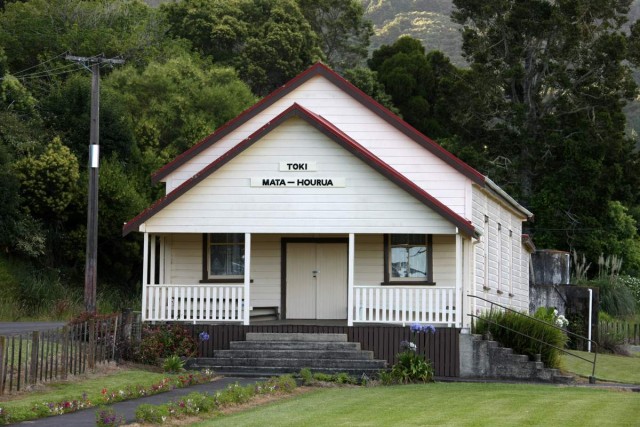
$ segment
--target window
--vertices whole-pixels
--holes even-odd
[[[208,253],[207,274],[203,279],[239,279],[243,278],[244,272],[244,234],[234,233],[225,234],[223,233],[214,233],[208,235]]]
[[[385,235],[385,280],[386,284],[393,282],[414,282],[422,284],[427,283],[432,283],[432,235],[410,234]]]

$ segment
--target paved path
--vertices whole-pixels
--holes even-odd
[[[211,394],[219,390],[224,390],[229,384],[238,383],[242,386],[265,380],[264,378],[242,378],[227,377],[211,382],[174,390],[159,394],[117,403],[107,406],[114,409],[117,414],[122,415],[125,419],[126,423],[131,423],[135,422],[135,411],[140,404],[149,404],[158,405],[166,403],[193,392],[206,392]],[[100,408],[96,407],[67,414],[12,424],[18,426],[57,427],[63,426],[66,427],[80,427],[95,426],[96,422],[96,412]]]
[[[51,329],[55,329],[66,325],[66,322],[0,322],[0,336],[8,336],[15,335],[37,331],[43,331]]]

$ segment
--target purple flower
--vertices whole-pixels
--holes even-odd
[[[202,341],[208,341],[210,337],[208,333],[205,331],[201,331],[199,335],[199,339]]]
[[[412,324],[410,328],[411,332],[416,333],[429,333],[433,334],[437,331],[433,325],[431,325]]]

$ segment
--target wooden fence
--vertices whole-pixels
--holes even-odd
[[[640,324],[622,321],[616,321],[610,322],[604,321],[600,321],[598,325],[598,329],[600,336],[607,334],[612,334],[623,339],[625,344],[640,345]]]
[[[9,336],[0,336],[0,395],[20,391],[39,383],[65,379],[70,375],[78,375],[95,368],[96,364],[105,363],[113,360],[118,356],[116,353],[118,340],[122,334],[130,334],[133,315],[130,313],[124,316],[120,314],[103,316],[80,323],[49,330]]]

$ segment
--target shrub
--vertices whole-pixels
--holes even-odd
[[[138,421],[142,423],[158,424],[162,424],[168,418],[169,414],[169,410],[167,406],[161,405],[142,404],[137,407],[135,412],[135,416]]]
[[[405,384],[419,382],[430,382],[433,378],[433,369],[430,361],[423,356],[411,350],[407,350],[398,354],[398,362],[392,366],[390,373],[393,382]]]
[[[636,312],[640,312],[640,278],[636,277],[626,276],[622,276],[617,280],[624,286],[629,289],[632,295],[636,305]]]
[[[166,358],[174,355],[184,357],[193,357],[197,352],[197,343],[185,327],[178,325],[163,325],[159,326],[146,326],[143,331],[142,339],[139,348],[137,359],[144,363],[152,364],[156,364],[159,358]]]
[[[181,357],[176,355],[173,355],[166,358],[163,363],[163,371],[169,373],[178,373],[184,371],[184,362]]]
[[[304,385],[310,385],[312,384],[314,380],[313,375],[310,369],[308,368],[304,368],[302,369],[301,369],[299,374],[301,378]]]
[[[627,317],[636,314],[636,304],[634,295],[631,288],[625,285],[626,281],[618,278],[616,279],[598,279],[589,281],[581,282],[580,285],[585,286],[598,287],[599,293],[600,309],[615,317]]]
[[[512,348],[516,353],[528,355],[532,357],[537,354],[541,354],[541,359],[547,367],[559,368],[561,351],[537,341],[536,339],[561,349],[565,347],[567,340],[566,334],[550,325],[535,320],[509,311],[498,312],[494,311],[483,315],[475,324],[475,333],[482,334],[489,332],[493,338],[504,346]]]
[[[96,427],[116,427],[124,425],[124,418],[122,415],[118,414],[111,408],[107,408],[101,407],[96,413]]]

